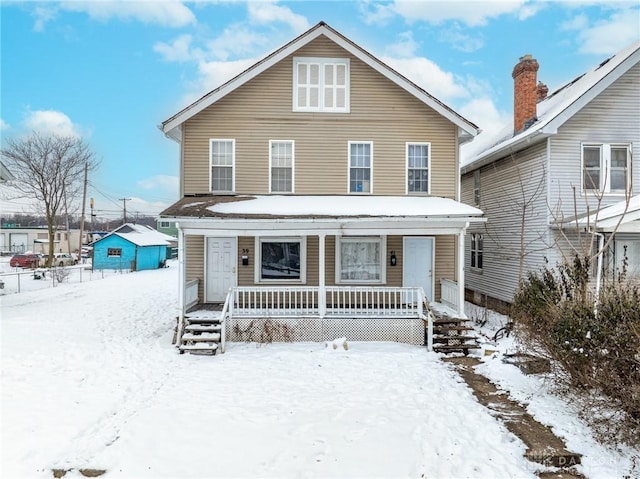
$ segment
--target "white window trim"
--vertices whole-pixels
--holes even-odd
[[[632,158],[630,154],[632,145],[629,143],[614,143],[592,142],[583,142],[581,145],[581,163],[580,174],[581,190],[583,195],[600,194],[605,194],[609,196],[624,196],[632,187],[632,179],[631,175],[632,165]],[[625,148],[627,151],[627,176],[626,174],[627,191],[621,190],[611,190],[610,186],[611,170],[611,147],[616,148]],[[584,151],[585,147],[596,147],[600,148],[600,185],[599,189],[585,188],[584,179]]]
[[[480,207],[481,197],[481,184],[480,169],[476,169],[473,174],[473,202],[476,207]]]
[[[122,256],[122,248],[115,248],[111,247],[113,248],[107,248],[107,257],[110,258],[121,258]],[[111,251],[119,251],[119,253],[117,254],[111,254]]]
[[[431,160],[432,150],[430,142],[405,142],[405,194],[410,195],[429,195],[431,192]],[[426,192],[416,191],[409,191],[408,177],[409,167],[409,148],[411,145],[428,146],[427,170],[428,174],[428,181],[427,186],[428,190]]]
[[[379,236],[336,236],[335,247],[335,284],[386,284],[386,274],[387,240],[386,234]],[[380,257],[381,265],[380,280],[345,280],[341,279],[341,243],[344,241],[359,242],[380,242]]]
[[[369,195],[373,194],[374,190],[374,186],[373,182],[374,178],[374,146],[373,141],[348,141],[347,154],[347,193],[353,195]],[[351,160],[351,146],[355,144],[355,145],[364,144],[370,144],[370,168],[369,192],[352,192],[350,189],[350,182]]]
[[[471,269],[475,271],[482,271],[484,264],[484,233],[471,233],[470,236],[470,257],[469,255]],[[476,240],[474,249],[474,237],[478,238],[476,237],[481,235],[483,247],[480,250],[477,246],[477,242]],[[483,266],[481,267],[478,266],[478,253],[481,253],[483,258]],[[473,263],[474,252],[475,254],[475,266]]]
[[[255,237],[254,248],[255,253],[254,270],[254,284],[289,284],[293,283],[300,284],[306,284],[307,256],[307,240],[306,236],[287,237],[261,237]],[[264,242],[300,242],[300,279],[261,279],[261,266],[262,262],[261,258],[262,252],[261,244]]]
[[[295,140],[269,140],[269,193],[283,194],[294,193],[295,191]],[[272,157],[272,145],[275,143],[291,143],[291,191],[287,192],[272,192],[272,170],[273,166]]]
[[[350,58],[344,58],[305,57],[294,57],[293,62],[293,100],[292,111],[297,112],[317,112],[340,113],[350,113]],[[344,108],[333,107],[331,108],[324,106],[324,65],[329,64],[341,64],[346,66],[345,104]],[[319,107],[298,107],[298,63],[309,64],[319,64]]]
[[[211,192],[216,193],[235,193],[236,166],[236,143],[235,139],[211,138],[209,142],[209,188]],[[212,190],[212,178],[213,174],[212,170],[214,165],[212,163],[212,147],[214,142],[232,142],[232,188],[230,191],[226,190]]]

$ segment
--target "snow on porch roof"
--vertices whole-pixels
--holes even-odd
[[[316,195],[312,196],[292,195],[258,195],[254,196],[218,197],[199,197],[185,198],[163,212],[160,216],[191,217],[217,217],[224,216],[252,218],[331,218],[354,217],[433,217],[437,218],[462,217],[482,217],[482,211],[474,207],[447,198],[435,197],[386,196]]]

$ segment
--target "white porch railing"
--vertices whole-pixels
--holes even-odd
[[[441,289],[441,303],[457,311],[459,306],[459,291],[458,284],[454,281],[447,279],[440,279]]]
[[[198,302],[199,300],[198,294],[198,290],[199,280],[195,278],[194,280],[187,282],[185,286],[185,296],[184,300],[185,304],[185,311],[199,303]]]
[[[400,317],[416,317],[424,311],[424,293],[422,288],[399,287],[331,286],[325,288],[325,309],[318,300],[321,292],[318,287],[285,287],[232,287],[233,299],[229,309],[230,316],[284,317],[298,316],[305,317],[385,317],[389,316]]]

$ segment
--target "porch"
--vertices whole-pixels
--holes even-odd
[[[177,343],[181,344],[185,330],[190,331],[194,328],[201,332],[208,326],[223,352],[226,341],[326,341],[345,336],[354,341],[392,341],[427,346],[430,351],[433,345],[433,314],[422,287],[328,286],[322,287],[231,287],[223,304],[201,303],[198,297],[198,279],[186,284],[185,297],[186,312],[179,317]],[[443,304],[454,311],[457,305],[458,288],[456,283],[448,280],[442,280]],[[196,344],[193,348],[206,349]],[[219,347],[216,343],[212,353]]]

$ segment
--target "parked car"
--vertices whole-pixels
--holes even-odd
[[[11,258],[9,263],[11,267],[21,267],[34,268],[38,266],[41,259],[41,255],[33,253],[26,253],[24,254],[16,254]]]
[[[50,266],[68,266],[77,264],[78,261],[76,255],[67,253],[54,253],[54,259]],[[43,256],[40,262],[40,266],[45,266],[47,262],[47,256]]]

